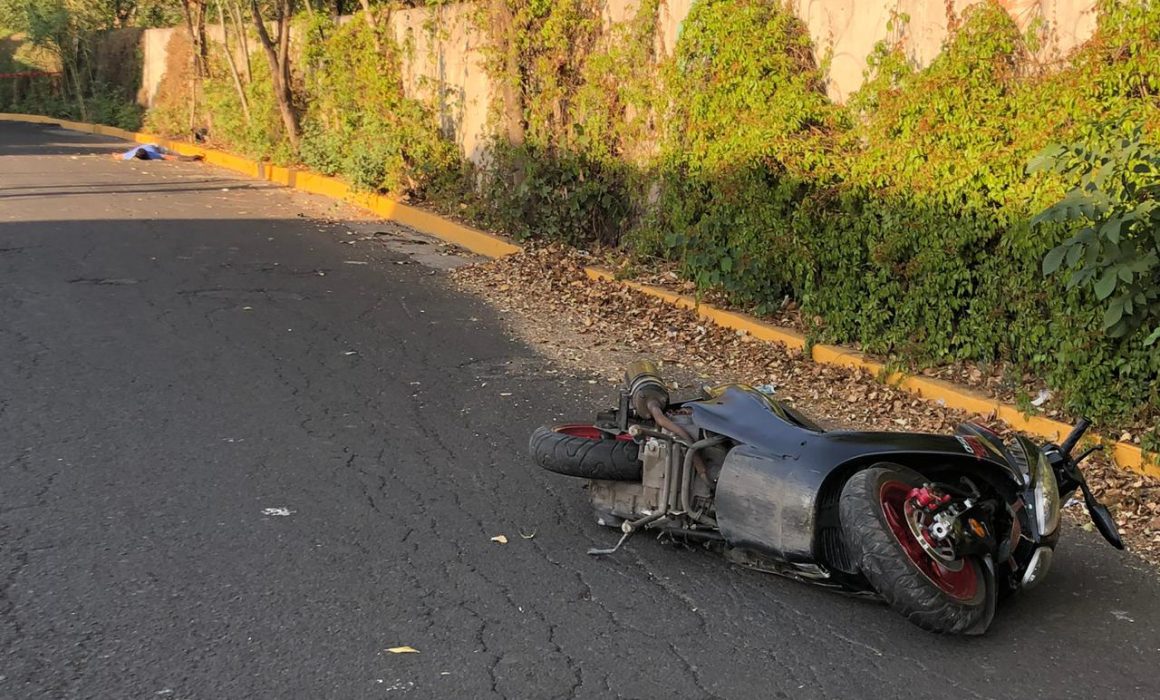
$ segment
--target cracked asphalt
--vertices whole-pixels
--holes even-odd
[[[536,470],[525,456],[527,436],[537,424],[586,414],[607,400],[605,386],[553,363],[511,336],[493,307],[453,290],[439,269],[443,255],[408,253],[434,247],[389,224],[319,220],[319,202],[196,163],[113,161],[116,141],[44,127],[0,123],[0,698],[681,698],[1160,697],[1160,587],[1154,572],[1075,527],[1066,532],[1052,574],[1042,587],[1008,603],[984,639],[939,638],[920,631],[880,605],[728,565],[713,554],[640,538],[614,557],[593,560],[584,550],[616,539],[590,519],[581,482]],[[375,240],[348,244],[351,231],[386,231]],[[404,644],[420,652],[394,655],[384,650]]]

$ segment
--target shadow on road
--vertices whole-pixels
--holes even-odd
[[[15,135],[0,125],[1,187],[9,196],[0,209],[0,653],[0,697],[378,697],[397,685],[420,697],[795,697],[1160,697],[1160,586],[1154,573],[1073,526],[1064,533],[1053,570],[1041,586],[1003,606],[985,638],[942,638],[922,632],[885,607],[729,565],[720,557],[640,537],[614,556],[595,560],[585,550],[615,542],[615,532],[594,525],[583,482],[539,470],[526,457],[527,438],[535,426],[605,405],[609,392],[512,338],[495,307],[456,291],[436,272],[374,240],[355,241],[353,223],[309,218],[301,199],[274,188],[238,187],[232,176],[192,163],[155,164],[191,181],[170,186],[105,158],[77,164],[73,148],[125,148],[83,135],[65,142],[54,129],[22,129]],[[412,645],[420,654],[392,655],[384,648]]]
[[[109,155],[126,151],[132,145],[122,140],[104,136],[66,130],[55,125],[0,121],[0,157],[7,156],[41,157],[48,156]]]
[[[190,187],[185,181],[180,182],[164,182],[142,187],[112,187],[101,185],[85,185],[58,187],[54,186],[19,188],[0,188],[0,199],[35,199],[50,198],[55,199],[73,196],[150,194],[166,194],[204,192],[219,192],[223,190],[221,181],[198,187]],[[256,190],[269,189],[270,185],[241,183],[230,183],[229,190]],[[10,189],[18,190],[11,193]]]

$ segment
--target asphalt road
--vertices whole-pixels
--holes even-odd
[[[581,482],[535,470],[524,455],[532,427],[567,415],[584,416],[605,392],[509,337],[489,305],[454,291],[440,272],[384,245],[343,243],[348,227],[297,215],[306,209],[300,196],[192,163],[125,163],[90,155],[124,148],[113,141],[46,128],[0,123],[0,698],[613,698],[1159,697],[1160,693],[1160,586],[1154,573],[1075,527],[1065,534],[1053,573],[1041,588],[1004,606],[986,638],[932,637],[881,606],[727,565],[715,556],[641,538],[610,559],[590,559],[586,547],[613,543],[616,535],[591,523]],[[418,654],[385,653],[405,644]]]

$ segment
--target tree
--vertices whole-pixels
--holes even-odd
[[[207,0],[182,0],[183,14],[187,28],[193,44],[194,54],[195,74],[199,77],[204,77],[208,75],[208,44],[206,38],[206,22]]]
[[[295,151],[299,148],[301,132],[300,116],[293,100],[293,93],[290,48],[290,25],[297,0],[268,0],[265,4],[258,0],[250,0],[252,19],[270,68],[275,96],[288,140]],[[263,4],[269,5],[268,10],[273,16],[274,28],[273,36],[268,29],[263,14]]]
[[[122,28],[130,26],[136,16],[138,9],[138,0],[100,0],[95,4],[99,12],[105,17],[107,24],[106,28]]]
[[[79,0],[2,0],[0,7],[0,23],[11,29],[25,34],[30,43],[47,51],[57,60],[65,79],[66,84],[76,100],[80,119],[87,120],[87,108],[85,102],[86,82],[83,71],[91,52],[91,35],[104,27],[102,22],[108,18],[103,11],[109,8]]]
[[[135,13],[132,18],[131,25],[144,28],[157,27],[170,27],[178,24],[181,20],[183,0],[135,0]],[[116,2],[119,0],[107,0],[111,2]]]
[[[216,1],[219,22],[222,28],[222,38],[223,50],[235,89],[237,93],[246,123],[249,124],[252,120],[248,98],[239,73],[229,41],[229,26],[226,21],[223,6],[223,0]]]
[[[377,54],[382,54],[382,49],[377,20],[377,16],[370,4],[370,0],[359,0],[363,10],[363,16],[370,30],[374,47]]]

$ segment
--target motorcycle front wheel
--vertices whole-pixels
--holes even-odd
[[[993,616],[996,587],[993,574],[980,558],[968,557],[959,561],[960,567],[957,571],[944,566],[921,547],[905,520],[904,504],[911,489],[922,486],[925,480],[921,475],[900,465],[881,463],[852,475],[843,488],[839,504],[843,534],[864,576],[893,609],[921,628],[937,633],[956,634],[982,634]]]

